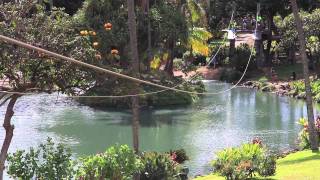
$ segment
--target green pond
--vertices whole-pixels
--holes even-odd
[[[236,146],[249,141],[255,137],[261,137],[266,145],[271,149],[275,151],[287,150],[296,146],[297,135],[300,129],[296,121],[301,117],[306,116],[305,102],[287,97],[280,97],[274,94],[263,93],[250,89],[238,88],[226,93],[212,96],[204,96],[198,103],[185,107],[168,107],[160,109],[154,109],[142,110],[141,115],[140,142],[141,150],[150,151],[168,151],[172,149],[184,148],[190,157],[190,161],[186,164],[190,169],[190,175],[194,175],[207,173],[210,169],[209,163],[215,156],[216,152],[230,146]],[[72,148],[77,156],[87,155],[105,151],[110,146],[116,144],[132,144],[131,115],[130,111],[124,110],[100,110],[81,105],[62,95],[54,94],[50,95],[42,94],[41,95],[27,96],[20,99],[15,108],[14,124],[16,128],[10,151],[12,152],[18,149],[25,149],[45,141],[46,137],[51,137],[58,142],[63,142]],[[205,84],[208,92],[215,92],[229,88],[229,84],[213,81],[206,81]],[[4,137],[4,131],[1,127],[0,132],[1,145]],[[2,120],[5,107],[0,107]],[[316,111],[320,109],[318,105]]]

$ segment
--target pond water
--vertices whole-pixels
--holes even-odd
[[[184,148],[190,157],[190,161],[186,164],[190,169],[192,175],[207,173],[210,169],[209,163],[215,156],[216,152],[230,146],[236,146],[249,141],[255,137],[261,137],[268,147],[276,151],[289,149],[295,146],[297,135],[300,129],[296,122],[301,117],[306,117],[306,107],[303,101],[288,98],[244,88],[238,88],[224,94],[212,96],[205,96],[198,102],[187,107],[169,107],[160,109],[142,110],[141,115],[140,142],[142,150],[151,151],[168,151],[172,149]],[[47,137],[51,137],[56,141],[65,143],[73,149],[76,156],[87,155],[105,151],[108,147],[117,143],[131,145],[131,116],[130,111],[121,110],[99,110],[81,105],[63,96],[57,94],[49,95],[43,94],[23,97],[18,102],[15,108],[14,124],[16,128],[10,151],[12,152],[18,149],[26,149],[31,146],[44,142]],[[226,89],[231,85],[213,81],[205,82],[208,92],[214,92]],[[0,132],[1,145],[4,137],[4,131],[1,127]],[[0,111],[2,120],[5,108],[1,106]],[[316,111],[320,109],[317,105]]]

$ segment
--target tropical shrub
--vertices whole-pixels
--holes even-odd
[[[164,179],[169,180],[174,180],[179,179],[179,174],[180,168],[179,164],[175,162],[170,154],[166,153],[149,152],[143,153],[141,158],[143,165],[144,163],[144,168],[141,172],[140,177],[141,180],[160,180]]]
[[[298,124],[302,126],[304,128],[300,131],[299,135],[300,147],[304,149],[309,149],[311,145],[309,139],[308,127],[308,123],[307,119],[303,118],[300,118],[298,122]],[[316,131],[318,132],[319,142],[320,140],[320,116],[318,116],[315,121],[315,123]]]
[[[8,173],[12,178],[25,179],[34,179],[32,178],[41,179],[72,179],[74,172],[74,167],[71,158],[71,150],[63,145],[61,144],[54,144],[52,139],[48,138],[47,142],[38,146],[37,148],[32,148],[27,152],[23,150],[20,150],[12,154],[9,154],[7,159],[8,161]]]
[[[246,44],[242,44],[236,48],[234,54],[234,56],[231,61],[231,66],[235,68],[237,70],[241,72],[243,72],[245,69],[248,63],[249,58],[251,54],[251,48]],[[255,68],[254,67],[254,62],[255,58],[254,54],[255,54],[254,52],[251,58],[251,61],[249,65],[249,69]]]
[[[228,68],[229,69],[223,69],[222,73],[221,71],[220,80],[222,81],[231,82],[229,83],[233,82],[238,81],[240,78],[242,74],[242,73],[236,70]]]
[[[293,94],[301,96],[304,94],[305,94],[305,86],[304,81],[298,80],[300,81],[295,81],[290,84],[290,85],[293,90]],[[316,79],[311,81],[311,87],[313,99],[317,101],[318,102],[320,102],[320,80],[318,79]]]
[[[261,144],[261,140],[254,140],[252,144],[244,144],[237,148],[229,148],[222,151],[217,154],[217,159],[212,162],[213,167],[215,172],[220,174],[230,180],[237,179],[244,179],[253,177],[257,172],[261,176],[270,176],[275,173],[276,165],[276,161],[275,157],[269,155],[266,150]]]
[[[182,164],[186,161],[190,159],[189,158],[187,155],[185,150],[183,149],[178,149],[180,150],[170,151],[170,153],[169,153],[173,160],[174,161],[178,163],[178,164]]]
[[[134,151],[126,145],[116,146],[111,147],[104,153],[99,154],[92,156],[84,157],[86,158],[81,158],[78,164],[79,168],[78,167],[76,177],[80,179],[104,179],[106,178],[112,180],[130,180],[134,177],[132,176],[137,173],[142,169],[143,165],[137,155],[135,155]]]

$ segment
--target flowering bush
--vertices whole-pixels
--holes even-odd
[[[184,149],[178,149],[180,150],[171,151],[167,153],[145,152],[141,157],[142,161],[144,165],[144,169],[141,171],[141,175],[140,176],[141,180],[160,180],[158,179],[175,180],[186,179],[188,171],[181,166],[182,163],[189,159]]]
[[[179,164],[182,164],[186,161],[190,159],[189,158],[187,155],[185,150],[183,149],[178,149],[180,150],[170,151],[169,153],[171,157],[171,159]]]
[[[276,161],[275,157],[269,155],[266,150],[267,149],[262,146],[262,142],[259,138],[255,138],[252,144],[244,144],[237,148],[229,148],[222,151],[217,154],[217,159],[212,162],[212,164],[214,171],[231,180],[236,179],[246,179],[255,175],[254,173],[258,173],[259,175],[264,177],[274,175],[276,167]]]
[[[149,180],[166,179],[171,180],[178,179],[180,166],[179,165],[179,164],[172,160],[172,156],[170,156],[170,154],[165,153],[147,152],[142,155],[142,161],[144,165],[144,169],[141,171],[141,175],[140,176],[141,180]]]
[[[297,122],[304,128],[300,131],[299,135],[300,145],[301,148],[306,149],[310,148],[309,134],[308,131],[308,123],[307,119],[303,118],[302,118]],[[318,132],[319,142],[320,140],[320,116],[318,116],[315,121],[315,125],[316,131]]]

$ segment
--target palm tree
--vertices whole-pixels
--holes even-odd
[[[134,74],[134,76],[138,76],[139,66],[139,58],[138,51],[137,36],[136,17],[134,9],[135,9],[134,2],[134,0],[127,0],[128,8],[128,24],[130,40],[130,44],[132,63],[131,61],[132,67],[132,71]],[[133,141],[133,146],[136,153],[140,152],[139,151],[139,112],[139,97],[135,96],[137,97],[132,97],[132,109],[133,117],[132,121]],[[135,85],[132,88],[132,93],[134,94],[138,94],[139,89],[137,84],[133,84]]]
[[[309,138],[311,146],[312,151],[319,151],[318,145],[318,136],[315,128],[314,119],[313,107],[312,100],[312,95],[309,76],[308,61],[306,53],[306,43],[304,34],[303,25],[302,21],[299,15],[298,8],[296,0],[290,0],[294,17],[295,18],[296,26],[298,33],[299,42],[300,46],[300,54],[302,58],[303,62],[303,71],[305,82],[307,108],[308,120],[308,122]]]

